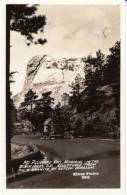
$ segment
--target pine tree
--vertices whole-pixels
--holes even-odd
[[[70,85],[71,89],[71,92],[69,92],[73,95],[70,96],[70,100],[69,103],[72,107],[74,109],[79,110],[80,106],[80,96],[81,92],[83,89],[84,80],[79,73],[75,78],[75,81],[71,83],[73,84]]]
[[[104,71],[105,59],[105,55],[100,51],[102,50],[98,50],[96,53],[96,58],[94,66],[96,69],[94,76],[94,82],[96,82],[96,84],[97,88],[102,86],[103,84]]]
[[[105,84],[113,84],[117,83],[115,84],[120,85],[120,42],[117,41],[113,47],[109,49],[110,53],[107,57],[106,61],[105,70],[105,76],[104,74],[105,78],[104,76],[105,80]]]
[[[25,94],[24,103],[28,108],[28,111],[30,107],[30,111],[32,114],[33,110],[33,106],[35,106],[35,100],[39,97],[35,94],[37,93],[32,91],[34,90],[31,89]]]
[[[100,51],[102,50],[98,50],[96,53],[96,57],[92,57],[91,55],[86,58],[86,66],[84,72],[85,70],[85,75],[84,90],[82,93],[81,97],[82,105],[82,109],[86,109],[89,110],[91,117],[92,120],[92,113],[99,108],[99,107],[102,102],[103,97],[104,99],[104,94],[98,90],[103,84],[104,65],[105,61],[105,55]]]
[[[42,124],[47,118],[52,117],[53,110],[52,107],[54,103],[54,98],[51,97],[51,93],[53,92],[50,91],[48,92],[42,93],[41,97],[36,100],[36,102],[34,110],[34,115],[36,115],[36,121],[38,121],[38,123],[41,127],[42,125]]]
[[[10,127],[10,100],[9,102],[10,96],[10,84],[9,80],[10,68],[10,32],[13,31],[19,32],[20,34],[26,38],[26,42],[28,46],[32,43],[37,44],[44,44],[46,41],[46,39],[39,38],[38,40],[34,40],[34,36],[33,35],[38,33],[39,31],[43,32],[43,29],[46,24],[46,20],[45,16],[41,15],[36,16],[37,6],[38,5],[32,5],[32,6],[25,4],[8,4],[6,7],[6,76],[7,74],[6,83],[6,113],[7,111],[6,120],[7,121],[6,128],[6,158],[7,162],[11,160],[11,146],[10,141],[11,137]],[[7,168],[7,172],[10,172],[10,170],[8,166]]]
[[[113,47],[109,49],[110,53],[107,57],[107,60],[104,73],[104,81],[106,85],[110,85],[112,87],[113,91],[113,95],[115,98],[116,102],[116,106],[118,110],[116,114],[117,118],[117,121],[116,122],[119,127],[120,125],[120,43],[118,40]]]
[[[93,83],[97,86],[95,87],[99,87],[103,85],[104,70],[105,60],[105,55],[100,51],[102,50],[98,50],[96,53],[96,57],[92,57],[91,55],[87,57],[86,61],[87,65],[87,69],[88,67],[89,71],[92,71],[92,82],[95,82]]]
[[[35,115],[34,110],[38,96],[37,96],[35,91],[34,93],[32,89],[30,89],[25,95],[24,100],[25,101],[21,103],[20,110],[21,118],[26,119],[27,119],[31,122],[32,126],[32,132],[35,133],[35,126],[34,121]]]

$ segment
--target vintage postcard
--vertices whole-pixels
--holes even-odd
[[[124,145],[124,126],[121,117],[125,110],[121,113],[122,87],[124,76],[122,70],[124,70],[124,29],[121,22],[124,18],[124,1],[100,1],[76,3],[54,3],[30,1],[22,2],[8,1],[4,4],[5,14],[5,27],[6,31],[5,40],[6,57],[5,55],[6,77],[6,165],[6,189],[113,189],[120,190],[123,184],[124,176],[122,178],[122,172],[121,168],[124,158],[122,145]]]

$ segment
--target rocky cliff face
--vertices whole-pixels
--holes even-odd
[[[28,62],[27,67],[26,76],[23,88],[23,90],[18,94],[14,97],[14,101],[17,108],[18,108],[20,104],[24,99],[24,95],[30,88],[34,90],[39,96],[44,92],[48,91],[52,91],[52,95],[55,99],[55,103],[61,101],[61,95],[64,93],[69,93],[70,88],[69,86],[74,80],[77,74],[84,75],[84,71],[85,63],[84,63],[82,58],[65,58],[57,59],[50,56],[44,55],[42,56],[35,56]]]

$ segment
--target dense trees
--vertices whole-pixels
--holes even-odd
[[[21,108],[21,114],[22,118],[26,118],[27,119],[31,122],[32,122],[33,118],[34,111],[36,100],[38,97],[35,92],[31,91],[33,90],[31,88],[25,95],[24,99],[24,103],[23,101],[20,108]],[[32,125],[32,131],[34,134],[34,129],[35,129]]]
[[[41,97],[38,97],[36,93],[31,88],[25,95],[24,101],[22,102],[20,107],[19,110],[21,117],[21,118],[26,120],[26,119],[30,121],[32,125],[32,132],[35,133],[37,131],[42,131],[43,129],[43,125],[44,121],[50,117],[52,117],[52,111],[53,113],[52,106],[53,102],[54,104],[54,99],[50,96],[51,94],[50,90],[49,92],[42,93]]]
[[[84,71],[84,75],[85,79],[78,75],[78,76],[75,80],[70,87],[71,87],[70,95],[69,99],[68,110],[70,110],[71,118],[75,120],[75,117],[82,121],[85,121],[85,126],[82,127],[84,132],[88,135],[98,135],[102,136],[109,132],[118,130],[120,125],[120,68],[120,42],[116,42],[116,43],[113,47],[109,49],[110,53],[106,57],[99,49],[96,53],[96,57],[92,57],[91,55],[84,59],[85,63],[86,63]],[[81,121],[79,127],[81,127]],[[107,118],[104,117],[107,116]]]
[[[113,47],[108,50],[110,50],[110,54],[107,57],[106,65],[104,75],[104,83],[112,86],[113,92],[113,96],[115,97],[117,110],[117,119],[116,117],[117,122],[116,122],[119,127],[120,125],[120,43],[118,40]]]
[[[29,97],[30,91],[25,96],[24,102],[27,101],[32,109],[33,105],[32,101],[34,101],[34,111],[31,109],[31,113],[33,113],[33,117],[31,121],[38,130],[42,129],[42,125],[47,118],[51,117],[53,124],[59,124],[59,132],[69,131],[73,130],[77,136],[81,134],[85,136],[108,136],[108,133],[118,131],[120,124],[119,118],[120,118],[120,104],[119,100],[120,92],[120,42],[117,42],[110,50],[110,54],[106,56],[99,50],[96,53],[96,57],[89,56],[83,60],[86,62],[84,72],[84,77],[77,75],[74,81],[70,86],[70,94],[63,93],[62,98],[63,104],[59,103],[54,107],[54,99],[50,96],[52,92],[47,92],[42,94],[42,96],[36,99],[33,91],[33,95],[31,95],[31,101],[28,101]]]
[[[120,102],[119,104],[120,96],[120,42],[116,42],[116,43],[113,47],[108,50],[110,50],[110,54],[107,57],[106,65],[105,66],[104,79],[104,83],[107,84],[112,85],[114,94],[116,96],[117,102],[117,106],[119,106]]]
[[[120,69],[120,42],[116,42],[116,43],[113,47],[109,49],[110,53],[110,54],[105,57],[105,56],[99,49],[96,53],[96,57],[89,56],[86,59],[85,75],[84,88],[78,95],[80,98],[80,110],[76,109],[79,114],[81,112],[85,115],[83,116],[87,115],[86,122],[87,125],[88,120],[91,127],[92,130],[92,128],[91,124],[93,124],[94,128],[98,129],[99,132],[100,130],[100,135],[111,130],[114,131],[118,131],[120,124]],[[107,121],[103,115],[107,115],[108,112],[110,116],[107,116]],[[75,93],[71,99],[75,98]],[[88,118],[92,118],[89,121]],[[72,90],[73,92],[73,87]],[[104,128],[104,132],[103,131]]]
[[[109,136],[109,133],[118,131],[120,124],[119,117],[120,119],[120,107],[119,103],[120,89],[120,51],[120,42],[117,42],[110,50],[110,54],[106,56],[99,50],[97,51],[95,57],[89,56],[83,60],[86,62],[84,70],[84,77],[77,75],[74,81],[70,86],[70,94],[63,93],[62,98],[62,103],[59,102],[56,106],[54,103],[54,100],[51,96],[51,91],[42,94],[40,97],[37,97],[36,93],[31,90],[29,90],[25,96],[24,102],[22,103],[21,107],[25,106],[25,109],[22,109],[22,114],[25,113],[25,117],[32,123],[36,130],[42,131],[44,122],[49,118],[51,119],[59,133],[63,133],[66,131],[73,131],[76,136],[82,135],[83,136],[101,136],[105,137]],[[26,109],[27,106],[30,109]]]

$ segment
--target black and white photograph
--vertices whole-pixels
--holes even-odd
[[[6,152],[6,189],[72,189],[76,188],[81,189],[120,189],[121,185],[121,161],[120,157],[121,153],[121,125],[120,118],[121,114],[120,109],[120,94],[121,84],[120,80],[121,68],[121,11],[120,4],[42,4],[36,4],[36,0],[34,4],[6,4]]]

